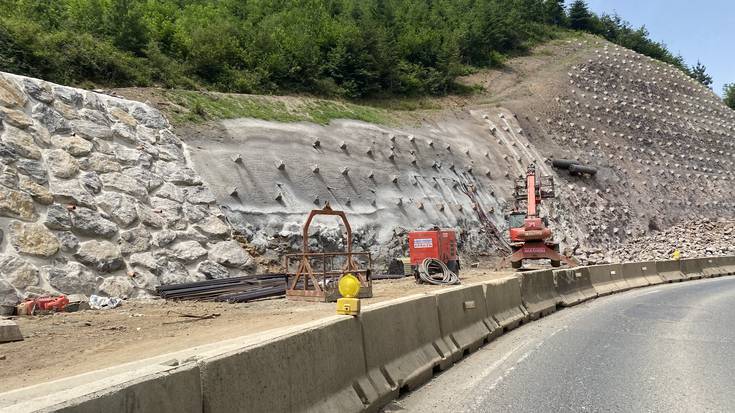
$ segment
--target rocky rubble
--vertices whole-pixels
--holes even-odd
[[[81,90],[55,85],[39,80],[0,73],[0,273],[0,303],[11,304],[26,295],[76,293],[137,297],[148,295],[156,285],[239,275],[254,269],[252,257],[230,238],[230,229],[211,192],[190,166],[186,158],[184,145],[171,131],[168,123],[159,112],[143,104]]]
[[[653,232],[646,236],[633,238],[627,241],[620,247],[609,252],[610,260],[614,262],[645,261],[670,259],[675,249],[679,250],[682,258],[712,256],[735,255],[735,221],[729,220],[704,220],[675,225],[662,231]]]

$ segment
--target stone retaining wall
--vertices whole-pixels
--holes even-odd
[[[167,121],[157,110],[143,104],[82,90],[55,85],[39,80],[0,73],[0,235],[0,302],[9,305],[26,294],[63,293],[96,293],[124,297],[144,296],[159,284],[228,277],[253,268],[253,259],[230,236],[230,228],[209,189],[190,166],[183,143],[173,134]]]

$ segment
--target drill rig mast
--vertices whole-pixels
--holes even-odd
[[[513,268],[520,269],[525,259],[550,259],[552,267],[560,267],[562,260],[571,267],[577,265],[573,260],[559,254],[559,244],[553,241],[553,235],[546,217],[540,217],[539,207],[543,199],[550,199],[555,197],[555,190],[553,178],[537,175],[535,163],[528,166],[526,176],[515,181],[514,194],[515,208],[508,218],[512,254],[509,258]],[[525,204],[525,213],[522,209]]]

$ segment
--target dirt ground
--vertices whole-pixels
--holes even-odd
[[[0,344],[0,388],[5,391],[184,349],[190,347],[260,332],[271,329],[303,323],[335,314],[334,303],[316,303],[288,301],[282,297],[249,303],[233,304],[226,303],[154,300],[124,302],[122,306],[112,310],[91,310],[42,316],[15,318],[26,340],[19,342]],[[412,277],[399,280],[374,280],[374,298],[366,299],[363,306],[412,294],[441,290],[445,287],[416,284]],[[470,284],[511,276],[511,272],[498,272],[482,269],[467,269],[461,273],[462,284]],[[179,314],[202,315],[219,314],[211,319],[193,321]]]

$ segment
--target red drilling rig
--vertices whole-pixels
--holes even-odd
[[[508,215],[508,220],[512,253],[509,259],[513,268],[520,269],[525,259],[550,259],[552,267],[560,267],[562,260],[571,267],[578,265],[573,260],[564,256],[559,253],[559,244],[553,241],[553,235],[546,217],[540,218],[538,208],[542,199],[549,199],[555,197],[553,177],[537,176],[535,164],[530,164],[527,170],[525,178],[521,177],[515,181],[514,190],[515,207],[513,212]],[[527,211],[520,210],[525,203]]]

